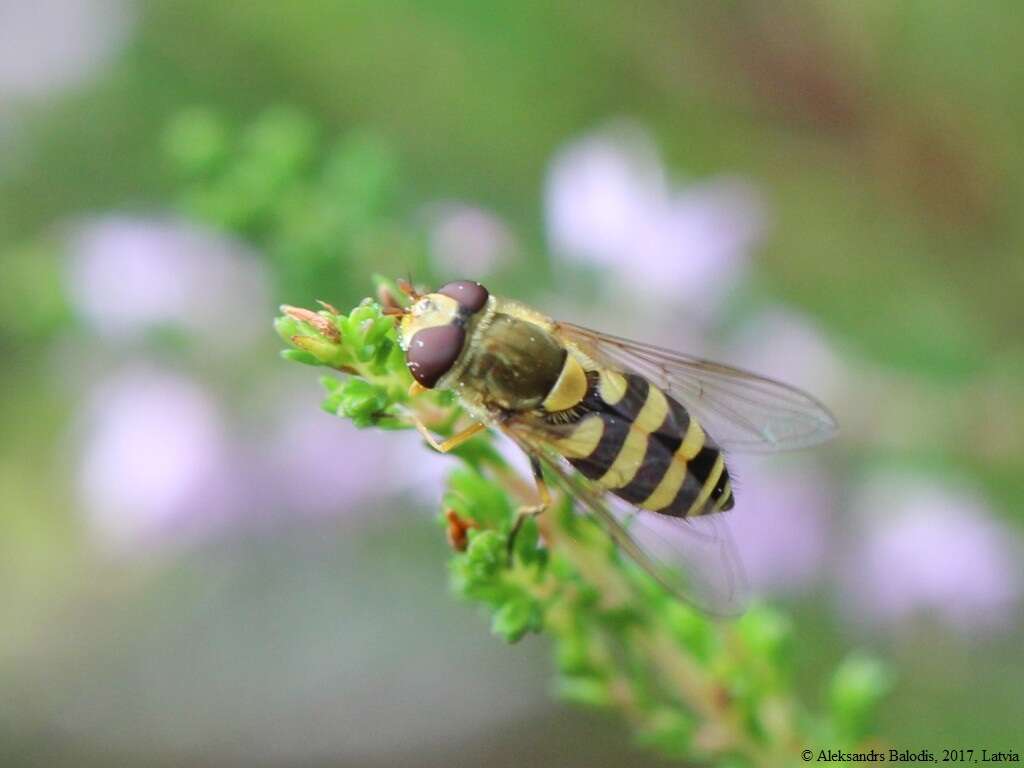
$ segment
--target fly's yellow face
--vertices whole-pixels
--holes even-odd
[[[455,299],[438,293],[432,293],[420,297],[401,318],[400,327],[400,341],[404,350],[408,352],[412,340],[416,334],[425,329],[451,325],[455,324],[459,314],[459,305]]]

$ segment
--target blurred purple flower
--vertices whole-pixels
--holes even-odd
[[[264,443],[253,480],[254,487],[263,487],[262,500],[271,499],[288,513],[317,517],[343,516],[349,519],[376,512],[382,499],[409,492],[426,501],[435,509],[443,493],[445,476],[455,466],[450,458],[431,454],[414,431],[386,431],[356,428],[349,422],[309,408],[307,400],[305,405],[280,415],[280,426]]]
[[[18,98],[45,96],[84,80],[113,57],[131,28],[134,15],[128,5],[117,0],[0,0],[0,112],[6,101]]]
[[[912,477],[896,476],[873,481],[862,490],[854,508],[866,528],[865,538],[844,569],[844,587],[848,600],[844,602],[852,620],[892,625],[923,615],[932,617],[968,635],[1009,624],[1020,592],[1020,543],[1011,531],[997,521],[979,498],[965,490]]]
[[[834,506],[834,499],[828,479],[821,470],[809,462],[788,462],[782,467],[779,463],[745,458],[730,462],[736,493],[736,508],[728,513],[729,524],[752,588],[762,592],[798,592],[815,584],[824,569],[829,543]]]
[[[136,369],[119,374],[98,387],[86,409],[78,481],[82,504],[91,525],[107,544],[122,549],[186,540],[221,525],[238,506],[238,496],[229,469],[229,448],[218,407],[198,383],[179,375],[150,369]]]
[[[173,373],[138,367],[101,382],[84,411],[78,477],[81,504],[91,525],[104,544],[122,552],[175,549],[231,529],[288,524],[304,518],[344,517],[349,520],[378,512],[381,500],[409,493],[436,510],[443,493],[445,476],[455,467],[452,459],[426,451],[417,433],[358,430],[346,421],[297,405],[277,415],[275,426],[262,439],[240,439],[232,434],[214,399],[197,382]]]
[[[557,255],[602,267],[644,298],[659,298],[690,309],[700,318],[711,314],[748,266],[750,250],[762,236],[766,225],[762,202],[750,185],[737,179],[721,178],[679,187],[672,184],[652,142],[646,134],[633,126],[589,136],[561,151],[553,160],[546,184],[546,204],[550,245]]]
[[[241,346],[264,334],[269,302],[264,270],[255,257],[235,241],[188,224],[167,220],[113,216],[88,221],[74,229],[70,239],[67,289],[81,316],[101,334],[118,339],[137,335],[153,326],[174,325],[191,331],[218,346]]]
[[[468,277],[485,276],[504,266],[517,252],[518,246],[512,232],[498,216],[482,208],[457,202],[443,202],[429,206],[426,210],[430,250],[435,266],[440,272],[455,277]]]

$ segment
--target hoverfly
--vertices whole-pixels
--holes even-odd
[[[726,532],[712,521],[735,505],[726,451],[774,451],[806,447],[829,439],[837,431],[837,421],[820,401],[796,388],[736,368],[557,321],[516,301],[496,296],[475,281],[455,281],[431,293],[419,294],[406,282],[399,285],[412,301],[408,308],[392,308],[389,313],[399,315],[399,338],[416,390],[452,389],[475,424],[440,443],[418,419],[415,425],[431,446],[446,453],[487,428],[497,428],[527,454],[538,489],[539,504],[521,509],[511,536],[527,516],[539,514],[552,502],[543,469],[594,514],[626,554],[677,595],[713,614],[735,611],[739,566]],[[685,588],[668,577],[657,539],[645,544],[641,517],[690,528],[719,561],[724,583],[697,590],[705,574],[689,573]],[[632,510],[627,521],[615,513],[608,493]],[[694,522],[712,520],[710,530],[701,532]]]

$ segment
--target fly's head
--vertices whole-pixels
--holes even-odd
[[[414,301],[410,306],[401,310],[399,317],[399,341],[406,354],[406,360],[410,373],[422,388],[431,389],[452,369],[462,353],[467,341],[467,325],[473,316],[485,308],[490,294],[481,284],[471,281],[454,281],[432,293],[418,294],[406,283],[399,286]]]

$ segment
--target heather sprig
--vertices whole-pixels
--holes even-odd
[[[594,520],[576,513],[573,500],[564,495],[540,518],[528,521],[516,539],[512,560],[507,555],[508,540],[517,507],[531,500],[531,482],[512,471],[493,444],[494,436],[484,433],[456,452],[463,464],[450,475],[438,522],[465,535],[450,560],[451,585],[459,596],[487,607],[493,633],[512,643],[531,632],[543,632],[553,638],[558,675],[554,690],[563,698],[583,705],[621,710],[634,728],[638,742],[672,758],[714,760],[731,765],[782,765],[795,762],[801,750],[816,745],[858,745],[866,737],[874,713],[889,684],[888,674],[878,662],[856,654],[840,665],[829,687],[829,713],[815,718],[805,711],[793,694],[793,626],[784,615],[766,605],[756,605],[734,623],[716,622],[676,599],[618,552],[613,542]],[[451,395],[430,392],[410,397],[410,379],[397,341],[393,320],[381,313],[380,305],[368,298],[346,315],[327,305],[315,312],[285,306],[276,330],[293,348],[282,353],[288,359],[335,369],[345,375],[325,377],[325,409],[362,427],[409,428],[414,414],[444,435],[464,416]]]

